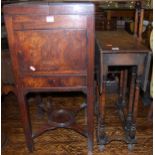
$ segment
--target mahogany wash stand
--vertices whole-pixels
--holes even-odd
[[[19,104],[21,116],[22,124],[24,131],[27,147],[31,153],[34,149],[34,144],[32,140],[47,130],[59,128],[68,128],[74,130],[88,138],[88,151],[92,153],[93,147],[93,133],[94,125],[93,121],[94,89],[94,18],[94,5],[91,3],[63,3],[33,2],[24,2],[22,3],[6,5],[4,7],[4,17],[8,36],[9,46],[13,67],[17,96]],[[68,118],[68,120],[64,122],[50,120],[36,132],[32,131],[26,96],[30,92],[72,92],[74,91],[80,91],[87,95],[87,104],[81,105],[77,112],[81,109],[87,108],[87,126],[84,128],[75,122],[74,115],[69,111],[62,109],[52,112],[50,117],[59,117],[59,116]]]

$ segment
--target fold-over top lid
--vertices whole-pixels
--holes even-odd
[[[4,14],[34,14],[42,15],[59,14],[94,14],[94,4],[89,2],[20,2],[22,3],[17,3],[4,5],[4,6],[3,10]]]

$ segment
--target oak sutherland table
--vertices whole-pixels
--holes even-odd
[[[96,56],[99,61],[96,63],[97,73],[97,86],[98,86],[97,90],[99,98],[99,104],[97,104],[97,117],[98,121],[97,132],[97,139],[100,149],[103,150],[104,146],[114,140],[118,141],[123,140],[128,144],[128,149],[131,150],[133,149],[136,142],[136,118],[137,116],[140,86],[145,92],[146,88],[151,58],[151,51],[141,44],[139,37],[135,37],[122,30],[116,31],[96,31],[96,39],[97,43],[96,50]],[[106,85],[107,75],[109,71],[108,68],[110,67],[117,67],[120,71],[120,90],[118,100],[116,101],[117,109],[118,109],[125,133],[125,137],[107,137],[105,129],[105,111],[106,97],[105,99],[106,91]],[[128,88],[127,81],[131,82],[130,83],[129,89]],[[127,89],[129,90],[129,94],[127,99]]]
[[[34,148],[33,140],[42,133],[50,129],[63,128],[69,128],[74,130],[87,137],[88,137],[88,149],[91,153],[93,149],[93,107],[94,95],[93,90],[94,76],[93,71],[94,73],[94,5],[90,3],[63,3],[33,2],[26,2],[24,3],[12,4],[4,6],[4,14],[8,37],[10,51],[11,55],[16,86],[21,115],[22,124],[24,129],[25,136],[28,149],[32,152]],[[30,92],[45,92],[52,92],[77,91],[81,91],[87,95],[87,104],[80,107],[80,109],[87,108],[87,127],[85,128],[75,123],[74,115],[71,112],[64,109],[57,110],[50,114],[50,118],[57,118],[62,117],[69,118],[64,122],[58,121],[51,119],[37,132],[32,132],[28,109],[26,101],[26,94]]]

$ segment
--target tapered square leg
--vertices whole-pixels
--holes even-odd
[[[33,140],[32,135],[32,131],[30,118],[29,113],[28,107],[25,97],[23,93],[19,91],[17,94],[19,105],[21,118],[22,126],[24,131],[26,142],[26,144],[30,152],[33,152],[34,148]]]

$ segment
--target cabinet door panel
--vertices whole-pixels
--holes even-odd
[[[80,30],[68,29],[66,30],[62,29],[58,30],[47,30],[19,31],[15,31],[16,38],[17,38],[16,42],[18,59],[20,71],[23,73],[37,73],[46,72],[49,74],[50,72],[54,74],[55,73],[79,73],[86,72],[87,63],[86,62],[86,53],[87,49],[86,45],[87,41],[86,36],[86,31],[84,30]]]

